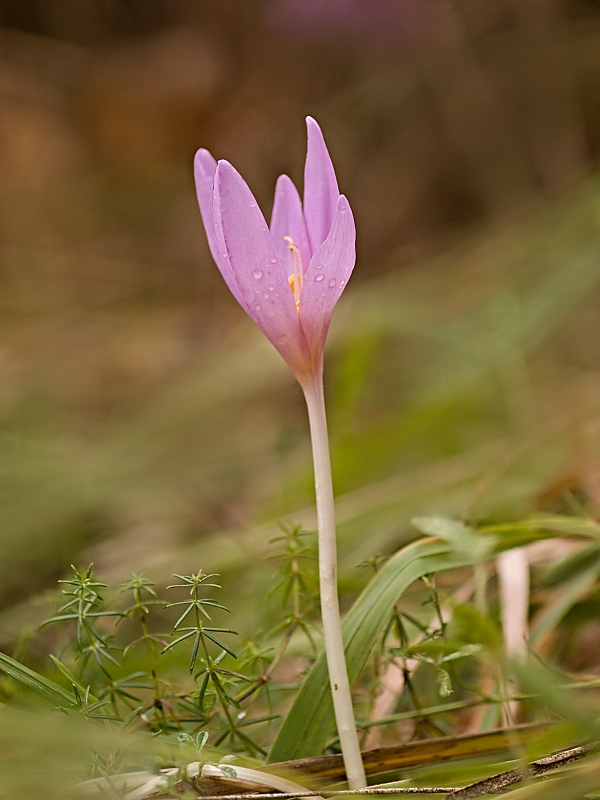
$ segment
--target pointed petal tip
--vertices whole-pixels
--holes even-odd
[[[211,153],[207,149],[202,147],[197,150],[194,157],[194,160],[203,160],[207,157],[215,161]]]
[[[226,171],[227,169],[231,170],[235,172],[235,168],[232,166],[230,162],[225,159],[220,159],[216,162],[217,164],[217,171]]]
[[[348,200],[345,195],[339,195],[336,204],[336,213],[338,209],[344,214],[348,212],[353,220],[354,219],[352,209]]]
[[[225,186],[230,185],[236,185],[240,183],[245,183],[240,175],[230,162],[221,158],[217,163],[214,178],[214,185],[215,197],[220,196]]]
[[[246,185],[246,183],[241,175],[235,167],[228,161],[224,159],[220,159],[216,164],[215,179],[215,184],[221,184],[225,181],[232,180],[236,182],[240,182]]]
[[[311,117],[307,117],[307,151],[304,174],[304,213],[307,225],[311,247],[314,253],[325,240],[331,228],[335,212],[337,201],[340,195],[335,172],[322,132],[317,122]]]
[[[198,172],[211,177],[214,175],[216,168],[216,161],[210,152],[206,148],[201,148],[195,153],[194,160],[194,172],[197,176]]]
[[[322,130],[318,122],[311,116],[307,116],[306,119],[307,133],[307,137],[311,139],[311,134],[319,136],[321,138],[323,138]]]
[[[276,183],[276,191],[278,186],[282,185],[286,185],[293,184],[293,182],[287,174],[283,173],[278,176]]]

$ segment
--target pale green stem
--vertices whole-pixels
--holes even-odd
[[[318,377],[310,386],[303,387],[308,410],[313,454],[318,525],[320,596],[325,648],[336,723],[348,782],[351,789],[359,789],[367,786],[356,728],[343,644],[337,586],[337,553],[333,490],[322,378]]]

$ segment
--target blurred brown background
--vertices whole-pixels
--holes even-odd
[[[75,558],[94,558],[106,574],[118,575],[174,560],[173,551],[215,530],[246,530],[247,521],[289,512],[311,501],[305,415],[296,385],[232,300],[209,255],[195,200],[190,163],[199,145],[232,162],[245,176],[268,215],[276,176],[284,170],[301,186],[305,147],[304,116],[315,115],[324,130],[342,190],[350,199],[358,225],[358,263],[341,317],[338,352],[348,340],[357,356],[332,365],[332,424],[341,452],[336,485],[348,490],[480,443],[492,435],[481,432],[493,416],[494,437],[539,414],[535,388],[516,392],[502,413],[486,411],[476,423],[469,403],[463,410],[477,429],[443,446],[435,422],[428,424],[436,446],[396,444],[394,454],[363,450],[364,464],[352,472],[347,438],[411,406],[412,379],[429,357],[418,347],[408,350],[406,325],[400,335],[406,366],[381,330],[382,321],[360,327],[347,316],[368,305],[370,286],[394,287],[405,311],[390,310],[389,320],[413,319],[413,332],[428,323],[409,298],[418,297],[437,321],[495,298],[498,318],[519,319],[518,306],[497,299],[513,279],[518,283],[541,252],[535,275],[545,284],[545,270],[555,257],[565,267],[574,246],[589,236],[588,258],[597,262],[597,193],[588,186],[600,153],[600,3],[593,0],[47,0],[0,0],[0,523],[3,535],[0,597],[6,605],[46,586]],[[594,305],[582,330],[571,330],[565,339],[569,374],[600,368]],[[570,310],[591,292],[594,281],[567,277],[556,294],[556,309]],[[565,377],[547,357],[539,371],[544,402]],[[556,210],[530,236],[528,225],[546,206]],[[524,241],[500,234],[510,224],[525,224]],[[375,347],[379,359],[371,390],[363,390]],[[546,240],[565,226],[566,251]],[[482,249],[474,255],[445,259],[444,253],[466,253],[474,240]],[[581,296],[563,301],[575,279]],[[469,364],[472,356],[459,353],[457,364]],[[478,335],[466,332],[469,343],[482,343]],[[369,396],[357,413],[357,396]]]

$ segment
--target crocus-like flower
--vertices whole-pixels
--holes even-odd
[[[334,501],[322,379],[323,349],[333,309],[349,278],[355,263],[355,227],[348,201],[339,192],[334,170],[319,126],[310,116],[307,120],[308,136],[303,205],[292,181],[284,174],[277,180],[270,230],[246,182],[227,161],[216,162],[208,151],[200,149],[195,157],[195,175],[199,204],[212,255],[233,295],[265,334],[292,369],[303,390],[307,404],[312,442],[318,524],[320,589],[324,640],[336,722],[349,785],[353,789],[364,788],[366,782],[357,735],[344,652],[337,588],[337,564]]]
[[[308,141],[304,177],[304,204],[288,175],[281,175],[277,181],[270,230],[247,184],[231,164],[223,160],[217,163],[207,150],[201,148],[196,154],[194,166],[198,200],[211,253],[231,292],[283,357],[303,387],[321,375],[323,349],[333,309],[349,278],[355,263],[355,225],[347,199],[339,193],[335,172],[320,129],[315,120],[307,117]]]

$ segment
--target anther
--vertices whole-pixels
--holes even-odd
[[[292,273],[288,278],[288,282],[296,303],[297,312],[300,313],[300,298],[303,282],[304,275],[302,262],[301,251],[290,236],[284,236],[283,239],[287,244],[288,249],[292,266]]]

